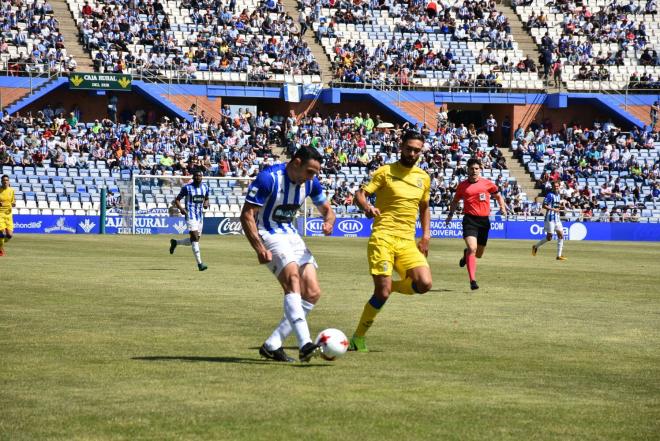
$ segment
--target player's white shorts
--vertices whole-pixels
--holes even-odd
[[[544,232],[547,234],[553,234],[557,231],[563,231],[563,226],[561,220],[549,221],[551,220],[546,220],[544,223]]]
[[[311,252],[306,246],[302,238],[299,234],[275,234],[262,234],[262,239],[266,248],[272,253],[272,260],[267,265],[270,271],[277,277],[285,266],[292,262],[297,263],[299,267],[308,264],[312,264],[316,269],[318,266]]]
[[[200,233],[201,235],[203,228],[203,219],[187,219],[186,221],[187,227],[189,231],[196,231]]]

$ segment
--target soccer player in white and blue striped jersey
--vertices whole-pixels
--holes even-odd
[[[173,254],[178,244],[181,245],[191,246],[199,271],[205,271],[208,267],[202,262],[199,242],[203,228],[204,213],[204,209],[209,208],[209,187],[203,183],[203,174],[200,170],[193,172],[193,180],[182,187],[174,202],[181,213],[185,216],[187,225],[189,232],[189,238],[179,240],[171,239],[170,244],[170,254]]]
[[[318,351],[311,339],[306,317],[320,298],[321,292],[317,278],[316,261],[293,224],[297,212],[308,195],[323,217],[322,231],[326,235],[331,235],[335,219],[335,215],[325,195],[317,176],[321,168],[322,157],[316,149],[308,146],[299,148],[288,163],[271,166],[261,171],[249,187],[241,215],[241,222],[246,236],[256,253],[260,264],[265,264],[277,278],[284,291],[284,317],[275,330],[258,351],[263,357],[277,361],[291,361],[282,348],[284,340],[293,330],[298,340],[300,361],[308,361]]]
[[[544,227],[545,237],[532,246],[532,255],[536,256],[539,248],[546,243],[552,240],[553,234],[557,233],[557,255],[556,260],[568,260],[563,255],[563,246],[564,240],[563,231],[563,227],[560,216],[563,205],[560,193],[560,181],[553,181],[551,190],[545,197],[543,203],[543,207],[546,211],[544,222]]]

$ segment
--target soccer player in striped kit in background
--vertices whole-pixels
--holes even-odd
[[[449,213],[446,219],[446,223],[450,222],[460,200],[464,200],[463,219],[463,237],[466,244],[463,255],[459,262],[460,267],[467,266],[471,290],[479,289],[476,279],[476,259],[483,256],[487,244],[490,227],[490,221],[489,217],[491,209],[490,205],[491,195],[495,198],[500,208],[502,216],[507,216],[507,208],[504,200],[499,191],[498,187],[491,181],[481,177],[481,160],[472,157],[467,163],[468,178],[460,183],[450,206]]]
[[[563,227],[560,216],[563,204],[560,193],[560,181],[552,181],[551,191],[545,197],[543,203],[543,207],[546,211],[544,222],[544,230],[546,234],[545,238],[539,240],[536,244],[532,246],[532,255],[536,256],[538,249],[546,243],[552,240],[552,236],[556,231],[557,237],[557,254],[556,259],[561,261],[568,260],[563,255],[563,246],[564,242]]]
[[[204,209],[209,209],[209,187],[203,183],[203,172],[198,170],[193,173],[193,180],[182,187],[180,192],[175,199],[174,203],[181,213],[185,216],[188,230],[189,230],[189,238],[179,240],[171,239],[170,244],[170,254],[173,254],[178,245],[191,246],[199,271],[205,271],[208,267],[202,262],[199,242],[203,228]],[[185,204],[181,203],[185,198]]]

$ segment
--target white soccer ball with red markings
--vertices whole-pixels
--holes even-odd
[[[348,339],[342,331],[334,328],[329,328],[322,331],[317,337],[315,343],[320,347],[320,354],[323,359],[331,361],[345,354],[349,345]]]

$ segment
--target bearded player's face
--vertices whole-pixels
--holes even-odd
[[[423,141],[416,139],[410,139],[402,144],[401,149],[401,154],[400,161],[402,165],[409,168],[414,166],[417,162],[421,154],[423,146]]]

